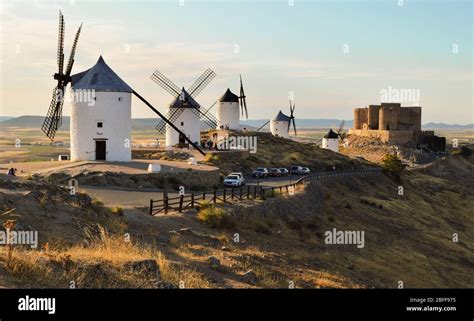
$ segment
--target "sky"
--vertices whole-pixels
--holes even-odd
[[[73,74],[92,67],[100,55],[120,77],[162,112],[173,98],[149,78],[156,68],[181,87],[188,87],[210,66],[218,75],[196,99],[204,107],[208,107],[229,88],[236,94],[239,90],[239,74],[242,74],[249,112],[249,119],[273,118],[281,110],[289,114],[289,95],[294,98],[296,118],[325,118],[352,119],[354,108],[380,103],[384,93],[391,92],[390,99],[397,102],[396,94],[404,90],[415,95],[401,97],[403,106],[421,105],[423,109],[422,123],[437,122],[465,124],[474,122],[473,103],[473,0],[438,0],[323,1],[284,0],[278,1],[178,1],[131,1],[79,0],[57,1],[0,1],[0,104],[0,116],[46,115],[55,81],[51,76],[57,71],[56,58],[59,9],[63,12],[66,24],[65,53],[67,61],[75,32],[82,21],[83,27],[76,53]],[[135,97],[132,103],[132,117],[137,118],[156,116]],[[65,105],[64,114],[69,115],[70,109]]]

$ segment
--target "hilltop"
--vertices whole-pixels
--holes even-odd
[[[108,208],[83,193],[73,196],[56,184],[42,180],[0,179],[0,213],[15,208],[18,229],[38,230],[39,234],[39,249],[15,248],[12,261],[0,265],[0,277],[7,287],[68,287],[70,280],[77,280],[77,287],[149,287],[172,288],[183,282],[185,287],[241,288],[246,287],[288,287],[290,280],[297,287],[309,288],[322,287],[366,288],[379,287],[396,288],[401,279],[407,287],[474,287],[474,243],[474,219],[471,212],[474,205],[474,193],[470,187],[474,184],[474,157],[458,155],[439,160],[427,168],[403,173],[399,183],[382,174],[334,178],[314,182],[297,191],[294,196],[276,195],[265,200],[247,201],[222,208],[229,218],[225,225],[213,228],[199,221],[196,210],[151,217],[145,208]],[[300,161],[322,165],[334,161],[342,165],[353,160],[283,139],[273,154],[263,147],[261,158],[250,162],[295,162],[291,157],[271,160],[283,150]],[[365,247],[360,249],[352,245],[328,246],[324,241],[325,232],[334,229],[365,231]],[[7,262],[7,248],[1,247],[0,262]],[[459,242],[453,242],[453,233],[459,234]],[[404,195],[398,195],[399,186],[404,186]],[[262,134],[263,142],[272,138]],[[237,232],[239,243],[234,242]]]

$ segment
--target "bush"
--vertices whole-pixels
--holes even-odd
[[[122,216],[123,214],[123,210],[120,206],[116,206],[112,208],[111,209],[112,213],[117,215]]]
[[[234,222],[231,217],[224,209],[216,207],[214,204],[202,204],[197,215],[199,220],[200,220],[205,224],[212,228],[230,228],[234,226]]]
[[[383,157],[382,162],[382,168],[387,172],[394,175],[399,176],[401,173],[403,169],[403,165],[401,161],[396,155],[391,154],[387,154]]]

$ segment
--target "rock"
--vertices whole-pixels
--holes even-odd
[[[221,264],[219,259],[218,259],[214,256],[209,256],[207,261],[210,265],[211,269],[216,270],[220,267]]]
[[[180,234],[191,234],[194,232],[189,228],[182,228],[177,232]]]
[[[247,283],[252,285],[256,285],[257,283],[257,277],[255,273],[251,270],[248,271],[242,275],[242,280]]]
[[[131,261],[124,264],[125,269],[126,269],[132,273],[143,273],[154,275],[159,275],[160,273],[158,265],[154,259],[147,259],[145,260],[135,261]]]
[[[222,246],[221,249],[223,251],[231,251],[228,247],[224,246]]]

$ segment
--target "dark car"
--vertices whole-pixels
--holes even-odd
[[[269,171],[268,176],[274,177],[278,177],[282,176],[282,174],[280,170],[281,169],[275,168],[271,168]]]
[[[300,166],[292,166],[290,170],[290,174],[293,175],[299,175],[303,174],[303,168]]]
[[[268,168],[258,168],[252,173],[252,177],[257,178],[263,178],[267,177],[269,173],[267,169]]]

